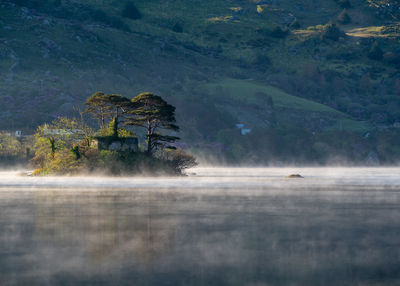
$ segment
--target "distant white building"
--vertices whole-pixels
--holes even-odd
[[[241,129],[241,134],[243,135],[250,134],[252,130],[250,129]]]
[[[246,128],[243,127],[246,125],[239,123],[235,125],[240,131],[241,133],[241,135],[246,135],[251,133],[252,129]]]

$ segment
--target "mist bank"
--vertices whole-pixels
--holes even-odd
[[[180,192],[207,192],[213,190],[228,190],[235,193],[240,192],[244,194],[249,192],[256,193],[261,189],[267,188],[271,191],[281,192],[285,190],[289,191],[298,189],[311,190],[317,190],[321,188],[328,190],[335,191],[335,187],[340,186],[349,191],[361,186],[371,190],[386,190],[398,188],[400,184],[400,168],[352,168],[330,167],[297,167],[293,166],[282,168],[256,168],[252,167],[242,168],[212,167],[214,168],[199,167],[187,170],[189,175],[184,177],[168,176],[162,176],[154,177],[152,173],[126,177],[110,177],[100,173],[87,176],[75,176],[69,177],[61,176],[33,177],[21,176],[21,171],[0,171],[0,190],[12,188],[16,190],[43,189],[97,190],[102,189],[125,189],[148,190],[153,189],[158,191],[173,190]],[[291,179],[286,176],[291,174],[300,174],[305,178]]]

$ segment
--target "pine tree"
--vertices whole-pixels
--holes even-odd
[[[148,155],[152,155],[155,150],[160,147],[170,147],[166,144],[174,142],[179,139],[178,137],[162,134],[159,130],[175,131],[179,131],[179,127],[174,123],[176,122],[175,115],[175,107],[169,104],[160,97],[149,92],[145,92],[138,95],[131,100],[132,104],[132,108],[127,113],[128,117],[124,124],[129,125],[138,126],[146,129],[147,143],[147,151]]]

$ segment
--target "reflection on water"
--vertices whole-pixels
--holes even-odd
[[[293,171],[307,175],[305,180],[283,179],[291,170],[286,169],[198,169],[196,177],[174,178],[101,179],[97,178],[19,178],[9,173],[0,174],[0,238],[0,285],[267,285],[400,285],[400,194],[399,169],[302,169]]]

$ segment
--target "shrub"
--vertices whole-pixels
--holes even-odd
[[[183,32],[183,28],[181,24],[180,23],[176,23],[172,28],[173,31],[177,33],[181,33]]]
[[[122,16],[130,19],[135,20],[142,18],[142,14],[141,13],[137,8],[134,3],[130,1],[126,3],[122,11]]]
[[[289,26],[290,26],[290,28],[296,29],[300,28],[300,24],[297,19],[296,17],[291,23]]]
[[[178,150],[173,150],[167,151],[167,158],[175,172],[179,174],[185,169],[191,168],[196,166],[199,164],[196,162],[196,158],[193,155],[185,153],[182,149],[176,149]]]
[[[337,17],[339,23],[343,24],[347,24],[351,22],[351,19],[346,10],[345,8],[339,15],[338,18]]]
[[[378,42],[375,41],[371,46],[369,52],[368,51],[368,56],[370,59],[377,60],[382,60],[383,58],[383,52],[379,46]]]
[[[70,151],[73,156],[74,156],[75,160],[79,160],[81,158],[81,154],[79,148],[79,146],[73,146]]]
[[[271,30],[269,34],[271,36],[275,38],[285,38],[288,34],[289,31],[286,28],[285,30],[280,27],[281,26],[277,26]]]
[[[335,23],[331,23],[324,26],[323,27],[321,35],[321,39],[325,40],[326,39],[335,41],[339,40],[340,37],[345,37],[345,33],[338,28]]]

